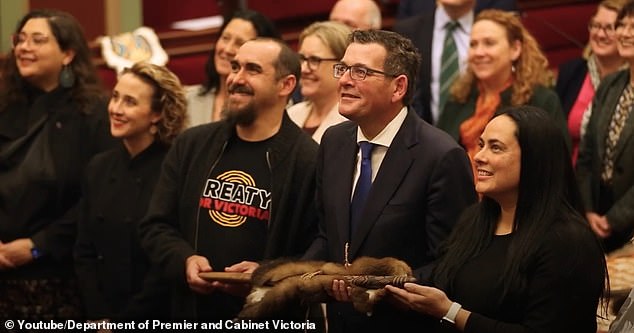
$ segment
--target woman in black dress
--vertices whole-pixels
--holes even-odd
[[[24,16],[19,22],[13,36],[13,49],[8,53],[0,75],[0,180],[0,318],[13,319],[36,319],[69,318],[79,316],[81,309],[73,272],[72,252],[75,236],[76,208],[80,195],[80,178],[86,164],[93,155],[113,146],[114,142],[109,132],[105,98],[80,25],[70,14],[52,10],[35,10]]]
[[[606,271],[605,259],[600,243],[583,217],[583,210],[570,159],[561,158],[569,153],[565,136],[548,114],[540,109],[528,106],[519,106],[498,112],[488,123],[479,140],[479,151],[474,157],[478,180],[475,188],[482,196],[481,202],[466,210],[448,240],[433,275],[434,288],[408,283],[402,288],[387,287],[398,299],[412,309],[442,320],[434,332],[455,331],[491,333],[528,332],[560,332],[595,333],[597,329],[596,313],[599,300],[603,294]]]

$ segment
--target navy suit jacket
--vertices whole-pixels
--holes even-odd
[[[344,263],[344,245],[350,240],[349,261],[361,256],[384,257],[390,256],[402,259],[418,272],[418,278],[425,279],[424,269],[437,257],[439,244],[448,236],[463,209],[477,201],[469,159],[463,149],[450,136],[417,117],[410,111],[388,150],[373,183],[358,231],[349,238],[350,201],[357,151],[357,125],[352,122],[345,122],[329,128],[324,135],[321,142],[317,168],[317,203],[320,215],[320,226],[319,235],[304,257]]]
[[[477,201],[470,164],[466,153],[450,136],[419,118],[413,111],[409,111],[402,125],[388,149],[372,185],[357,233],[350,235],[350,206],[353,178],[358,149],[357,140],[357,125],[349,121],[330,127],[325,133],[321,141],[317,167],[317,203],[320,216],[319,234],[303,258],[343,263],[345,258],[345,244],[350,240],[349,261],[362,256],[399,258],[409,264],[420,283],[425,284],[429,281],[434,260],[438,257],[439,246],[448,236],[464,208]],[[399,322],[419,323],[422,316],[413,312],[400,312],[386,307],[384,315],[378,310],[370,317],[355,312],[349,304],[336,303],[329,306],[329,321],[334,331],[380,331],[384,328],[393,326],[397,315]]]

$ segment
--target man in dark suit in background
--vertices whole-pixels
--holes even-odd
[[[335,3],[330,12],[329,17],[330,21],[336,21],[344,24],[348,26],[352,29],[380,29],[382,25],[381,11],[377,3],[373,0],[340,0]]]
[[[393,30],[410,39],[421,53],[422,59],[418,82],[418,89],[414,97],[412,105],[418,115],[433,125],[437,122],[442,111],[442,107],[439,102],[440,88],[441,60],[445,38],[448,32],[447,23],[454,21],[460,24],[451,32],[455,41],[461,73],[465,68],[471,28],[474,18],[474,12],[475,0],[438,0],[438,5],[435,10],[426,11],[416,16],[396,22]]]
[[[436,7],[436,0],[400,0],[397,13],[397,20],[400,20],[426,12],[432,12]],[[477,13],[485,9],[497,9],[511,11],[518,11],[517,0],[476,0],[475,11]]]
[[[432,267],[431,263],[437,257],[439,244],[447,237],[463,209],[476,201],[471,169],[466,153],[455,141],[443,132],[423,121],[407,106],[414,91],[417,70],[420,63],[420,56],[411,42],[397,33],[379,30],[353,31],[350,37],[350,43],[341,62],[334,66],[334,74],[339,80],[340,101],[339,112],[352,121],[336,125],[327,130],[322,139],[317,166],[317,192],[316,201],[320,218],[319,234],[303,258],[341,263],[350,262],[361,256],[399,258],[411,266],[421,284],[428,280]],[[371,316],[355,311],[349,302],[333,302],[328,305],[328,318],[329,332],[384,332],[398,325],[420,327],[425,319],[413,312],[395,309],[386,304],[379,304]],[[337,300],[347,300],[346,288],[342,281],[336,281],[332,286]]]

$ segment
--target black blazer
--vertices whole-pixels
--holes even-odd
[[[433,262],[437,258],[439,246],[449,234],[463,209],[477,200],[469,160],[465,152],[450,136],[417,117],[413,112],[409,112],[386,154],[369,193],[365,210],[362,214],[358,232],[350,236],[349,261],[362,256],[399,258],[410,265],[421,283],[428,282]],[[305,255],[304,259],[317,259],[344,263],[344,246],[349,239],[350,200],[357,152],[357,125],[352,122],[344,122],[328,129],[322,138],[317,167],[317,203],[320,216],[319,234]],[[404,312],[398,312],[383,316],[379,310],[370,318],[354,311],[348,304],[337,303],[329,307],[329,326],[338,327],[334,331],[343,330],[354,331],[393,326],[395,321],[407,320],[404,316],[413,320],[421,320]],[[341,321],[346,322],[342,328]]]
[[[150,317],[165,318],[169,309],[166,284],[160,278],[160,270],[156,267],[152,268],[149,259],[141,247],[139,235],[137,231],[140,219],[144,216],[159,176],[162,162],[167,152],[167,147],[160,143],[156,142],[131,159],[126,149],[122,146],[95,156],[87,168],[84,183],[77,242],[75,248],[75,266],[84,303],[86,319],[121,318],[132,319]]]
[[[416,84],[416,91],[411,105],[419,116],[428,122],[433,123],[431,108],[431,60],[433,32],[435,17],[435,10],[430,10],[416,16],[402,20],[397,20],[394,26],[394,31],[410,39],[414,45],[419,50],[422,59]]]
[[[586,135],[580,146],[576,170],[580,191],[587,211],[592,211],[600,213],[599,208],[601,199],[600,195],[601,173],[603,169],[603,160],[605,153],[605,141],[609,131],[609,126],[622,92],[630,81],[630,73],[628,68],[609,75],[602,80],[593,100],[593,111],[588,124]],[[605,240],[608,251],[625,244],[634,233],[634,171],[634,116],[630,114],[623,128],[615,148],[613,180],[609,187],[613,197],[613,204],[605,213],[612,230],[610,237]]]
[[[555,89],[560,99],[565,117],[567,119],[572,107],[576,101],[581,88],[588,72],[587,61],[582,58],[576,58],[559,65],[557,80]]]
[[[76,234],[77,205],[79,201],[81,176],[86,165],[91,157],[114,146],[114,140],[110,134],[106,99],[95,100],[89,105],[81,106],[72,98],[72,90],[60,87],[46,94],[28,85],[24,90],[30,101],[17,102],[0,111],[0,241],[7,243],[19,238],[30,238],[44,255],[33,263],[0,273],[0,279],[46,278],[59,277],[66,279],[72,271],[72,250]],[[37,145],[38,141],[44,144]]]

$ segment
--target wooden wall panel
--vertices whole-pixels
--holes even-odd
[[[92,40],[99,36],[106,34],[105,13],[105,9],[104,0],[29,0],[29,8],[34,9],[49,8],[56,9],[68,12],[76,18],[82,26],[87,39]]]
[[[221,14],[221,10],[220,3],[216,0],[181,0],[177,1],[173,0],[142,0],[143,21],[143,25],[150,27],[159,32],[172,30],[170,27],[173,22],[183,20],[212,16]]]

